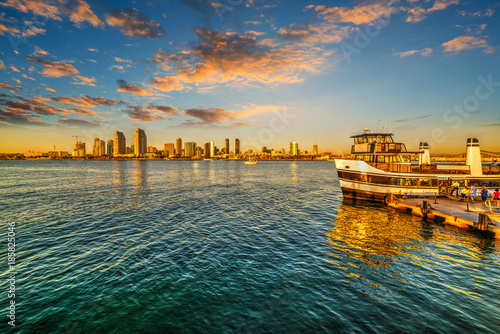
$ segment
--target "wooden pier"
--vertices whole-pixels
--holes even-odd
[[[487,231],[492,234],[495,238],[500,238],[500,208],[495,207],[492,201],[482,202],[480,198],[473,203],[469,200],[463,201],[449,196],[444,198],[397,198],[391,195],[389,195],[387,206],[431,220],[445,224],[471,230]]]

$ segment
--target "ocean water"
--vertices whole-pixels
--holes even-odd
[[[0,332],[31,333],[500,333],[500,242],[484,236],[427,222],[379,205],[343,201],[333,162],[264,162],[251,166],[233,161],[0,161],[1,267],[0,299],[2,312]],[[8,325],[7,222],[16,222],[16,328]]]

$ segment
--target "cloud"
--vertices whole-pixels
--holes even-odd
[[[43,122],[38,116],[34,115],[28,111],[21,109],[9,108],[4,110],[0,109],[0,124],[5,124],[9,123],[14,124],[32,124],[37,125]]]
[[[0,60],[0,69],[5,69],[5,66],[2,60]]]
[[[40,28],[33,26],[28,26],[22,33],[21,35],[23,38],[35,36],[38,34],[42,34],[44,35],[46,31],[46,29]]]
[[[12,35],[19,36],[21,35],[21,31],[18,29],[14,27],[8,27],[2,24],[0,24],[0,36],[2,36],[6,34],[4,33],[8,33]]]
[[[43,50],[37,46],[35,46],[35,51],[33,51],[37,54],[44,55],[44,56],[48,56],[49,54],[48,52]]]
[[[326,44],[333,43],[338,43],[355,31],[355,28],[347,26],[341,27],[336,25],[328,24],[310,25],[312,24],[293,24],[289,26],[278,30],[278,35],[285,40],[293,42],[296,44],[312,45],[320,43]]]
[[[82,119],[76,119],[62,118],[57,121],[57,124],[67,126],[72,126],[79,127],[86,126],[84,127],[91,126],[96,126],[103,122],[102,121],[94,120],[91,121]]]
[[[53,106],[42,101],[44,99],[40,98],[26,99],[21,97],[19,101],[6,101],[1,104],[8,108],[4,111],[17,112],[22,111],[29,112],[33,112],[40,115],[47,115],[66,114],[70,113],[67,110]]]
[[[89,78],[82,76],[81,76],[78,75],[73,78],[75,81],[70,83],[74,84],[81,85],[95,86],[94,82],[97,80],[94,77],[90,78]]]
[[[10,65],[10,68],[15,72],[19,72],[21,71],[12,65]]]
[[[132,61],[128,59],[124,59],[117,57],[115,57],[114,60],[118,62],[132,63]]]
[[[399,52],[393,53],[393,55],[401,57],[405,57],[410,56],[415,54],[419,54],[424,57],[429,56],[431,55],[433,51],[432,48],[423,48],[425,49],[416,50],[412,50],[401,52]]]
[[[206,123],[210,123],[221,122],[226,121],[232,118],[232,112],[226,110],[221,108],[197,108],[191,109],[184,110],[184,113],[188,115],[199,119]]]
[[[95,27],[103,27],[104,25],[92,11],[88,3],[83,0],[46,1],[34,0],[8,0],[4,3],[0,3],[0,6],[10,7],[25,13],[31,12],[35,16],[40,16],[48,19],[52,19],[58,21],[62,21],[62,16],[65,15],[69,16],[70,21],[74,23],[76,27],[81,28],[83,22],[90,22]]]
[[[178,108],[169,106],[150,105],[143,107],[148,110],[160,112],[171,115],[177,114],[177,112]]]
[[[22,88],[20,87],[15,87],[8,84],[2,83],[0,83],[0,89],[7,89],[11,90],[16,91]]]
[[[321,69],[331,65],[332,59],[327,59],[334,52],[315,47],[306,47],[302,49],[295,46],[281,45],[274,43],[271,47],[258,42],[256,36],[227,33],[204,29],[193,29],[199,39],[197,43],[193,43],[190,49],[180,52],[175,61],[171,60],[173,56],[166,53],[157,53],[154,62],[162,62],[173,74],[163,77],[154,78],[149,81],[156,89],[167,91],[172,90],[182,90],[181,84],[210,85],[225,83],[235,86],[248,86],[254,83],[274,84],[279,83],[295,83],[303,80],[303,73],[318,73]]]
[[[54,93],[56,92],[56,90],[52,88],[46,87],[46,90],[51,92]]]
[[[72,66],[72,65],[62,61],[57,61],[53,62],[51,61],[45,60],[41,57],[36,55],[29,55],[25,57],[30,61],[34,63],[38,63],[44,66],[45,68],[41,73],[43,76],[52,77],[72,76],[73,75],[79,74],[78,70]]]
[[[126,8],[122,11],[116,8],[110,13],[106,14],[106,22],[110,25],[119,28],[124,35],[133,37],[150,39],[159,38],[163,35],[164,29],[158,24],[147,17],[141,12],[135,9]]]
[[[139,106],[130,106],[129,108],[124,110],[128,115],[127,117],[134,120],[142,122],[148,122],[156,120],[161,120],[165,119],[165,118],[149,111]]]
[[[98,105],[111,106],[122,104],[127,104],[125,101],[113,99],[109,99],[102,97],[90,97],[87,95],[82,95],[79,97],[70,96],[60,97],[50,97],[49,99],[53,101],[58,103],[71,105],[83,107],[92,108]]]
[[[87,115],[91,115],[96,117],[100,117],[101,119],[101,116],[98,116],[98,115],[95,111],[83,108],[71,108],[69,109],[71,113],[75,113]]]
[[[30,10],[34,15],[36,15],[59,21],[63,20],[60,18],[61,12],[58,6],[51,4],[47,1],[31,0],[8,0],[4,3],[0,3],[0,6],[10,7],[18,10],[27,14]]]
[[[431,8],[425,8],[422,6],[418,6],[411,8],[406,9],[409,15],[405,21],[413,23],[419,22],[425,19],[427,15],[433,12],[446,9],[448,6],[453,5],[459,4],[459,0],[436,0]]]
[[[36,81],[34,78],[30,77],[25,74],[22,74],[22,76],[23,78],[31,80]]]
[[[98,49],[94,48],[87,48],[88,51],[93,52],[98,52]]]
[[[313,8],[318,12],[321,17],[327,21],[332,22],[352,23],[358,25],[371,23],[382,18],[386,18],[396,11],[396,7],[391,7],[394,1],[383,1],[375,3],[366,4],[362,4],[352,7],[327,7],[323,5],[314,7],[308,6],[307,9]]]
[[[71,1],[63,5],[63,7],[66,13],[69,14],[69,19],[74,23],[76,27],[81,28],[83,22],[88,22],[95,27],[99,27],[103,28],[104,24],[92,11],[88,3],[82,0],[74,0],[76,1]]]
[[[486,39],[476,37],[463,35],[455,38],[449,41],[442,44],[445,52],[454,53],[456,54],[463,51],[478,48],[482,48],[485,53],[494,53],[494,48],[488,45]]]
[[[167,77],[158,77],[151,79],[148,81],[155,89],[166,92],[176,90],[181,90],[185,89],[183,84],[179,82],[178,78],[177,78],[173,76],[169,76]]]
[[[120,87],[116,90],[119,92],[130,93],[138,95],[145,96],[153,95],[153,90],[140,87],[136,85],[130,84],[128,84],[125,80],[120,79],[116,81],[119,86]]]
[[[120,65],[112,65],[112,66],[108,68],[111,70],[116,69],[118,71],[122,73],[126,72],[124,71],[124,67]]]

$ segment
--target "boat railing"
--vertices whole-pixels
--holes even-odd
[[[390,172],[409,173],[413,172],[411,171],[412,166],[408,163],[396,163],[376,162],[365,162],[375,168]]]
[[[447,174],[466,175],[470,174],[470,166],[466,165],[445,165],[431,164],[422,165],[412,166],[412,173],[429,174]]]

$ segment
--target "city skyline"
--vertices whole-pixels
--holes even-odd
[[[110,1],[105,3],[89,1],[41,2],[36,6],[26,0],[10,0],[0,3],[0,153],[13,153],[74,149],[73,135],[86,142],[87,152],[102,151],[103,143],[94,146],[94,137],[108,144],[117,130],[132,142],[135,129],[146,129],[147,145],[162,149],[165,143],[175,143],[176,138],[184,138],[199,145],[213,140],[218,148],[225,148],[225,138],[241,139],[242,149],[286,148],[291,140],[310,150],[317,143],[321,151],[331,151],[335,154],[350,153],[351,136],[369,127],[372,131],[391,131],[398,142],[404,142],[409,150],[416,150],[421,141],[429,143],[431,153],[464,153],[466,138],[477,137],[485,151],[500,151],[497,134],[500,128],[500,67],[499,54],[500,2],[449,0],[432,0],[312,2],[292,1],[180,1],[143,3]]]

